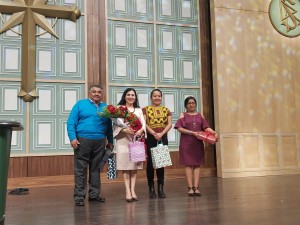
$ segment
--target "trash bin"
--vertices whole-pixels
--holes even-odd
[[[12,131],[15,130],[21,130],[23,129],[22,125],[18,122],[16,121],[12,121],[0,120],[0,185],[0,225],[4,225],[5,215],[6,200],[8,173],[9,164],[10,158],[11,143]]]

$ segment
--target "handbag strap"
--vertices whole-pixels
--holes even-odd
[[[159,144],[163,145],[163,144],[162,140],[161,140],[157,142],[157,147]]]
[[[133,135],[131,142],[133,143],[137,141],[140,141],[142,139],[139,137],[136,136],[138,135]]]

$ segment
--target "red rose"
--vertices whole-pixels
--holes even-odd
[[[112,115],[115,111],[115,107],[111,105],[108,105],[107,108],[108,110]]]
[[[127,107],[125,106],[121,106],[119,107],[121,111],[126,112],[128,111]]]

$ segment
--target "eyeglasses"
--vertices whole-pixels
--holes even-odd
[[[189,103],[186,104],[188,105],[195,105],[197,103],[193,102],[189,102]]]

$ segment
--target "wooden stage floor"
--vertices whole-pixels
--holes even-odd
[[[286,175],[284,176],[276,176],[222,179],[214,177],[201,178],[201,185],[200,189],[203,195],[199,197],[190,197],[186,195],[187,189],[185,179],[181,178],[166,180],[165,188],[167,199],[149,199],[147,185],[145,180],[139,180],[137,186],[138,202],[129,203],[125,202],[124,184],[120,182],[106,183],[102,184],[102,191],[106,199],[105,203],[86,202],[84,207],[74,206],[72,185],[41,187],[31,187],[29,195],[8,195],[7,200],[5,225],[102,225],[106,224],[113,225],[121,224],[140,225],[175,225],[179,224],[196,225],[300,225],[300,175]]]

